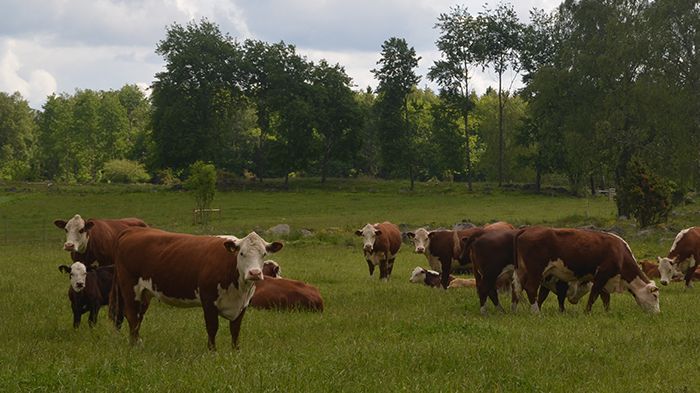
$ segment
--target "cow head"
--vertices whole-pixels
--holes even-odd
[[[667,285],[671,280],[675,276],[680,275],[678,268],[677,260],[674,258],[673,259],[664,257],[665,258],[657,257],[658,263],[658,267],[660,275],[660,283],[663,285]]]
[[[93,227],[94,222],[90,220],[86,221],[78,214],[77,214],[67,222],[62,220],[55,220],[54,223],[58,228],[66,230],[66,241],[64,244],[64,251],[73,251],[83,253],[86,251],[89,239],[89,230]]]
[[[72,289],[76,292],[80,292],[85,288],[87,273],[87,268],[83,263],[79,262],[74,262],[70,267],[65,265],[61,265],[58,267],[61,272],[69,274],[70,278],[70,282]]]
[[[234,240],[229,239],[224,242],[224,245],[228,251],[237,255],[237,262],[236,266],[238,270],[239,276],[248,282],[263,280],[264,257],[269,253],[274,253],[280,250],[284,245],[279,242],[268,243],[255,232],[252,232],[243,238]]]
[[[628,283],[628,288],[635,298],[636,301],[640,307],[647,312],[653,313],[655,314],[660,312],[659,303],[659,290],[654,281],[646,283],[638,276]]]
[[[412,271],[412,272],[411,276],[409,280],[411,283],[421,283],[425,281],[426,274],[427,270],[423,268],[419,266]]]
[[[429,233],[425,228],[420,228],[413,232],[409,232],[406,234],[408,238],[410,238],[413,243],[415,247],[414,252],[420,254],[424,254],[428,250],[429,244]]]
[[[367,253],[371,253],[373,250],[374,243],[377,236],[381,235],[381,231],[376,227],[370,224],[366,224],[362,229],[355,231],[355,234],[363,238],[363,250]]]
[[[263,274],[267,276],[278,278],[282,277],[281,276],[281,269],[278,263],[272,260],[265,260],[263,266]]]

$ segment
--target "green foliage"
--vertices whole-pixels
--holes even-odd
[[[9,94],[0,91],[0,180],[27,180],[36,176],[34,170],[35,164],[34,160],[37,153],[37,143],[38,129],[34,120],[35,113],[29,106],[27,101],[23,99],[19,93]]]
[[[634,158],[629,162],[625,175],[620,183],[617,192],[616,201],[621,211],[629,211],[632,217],[643,227],[666,222],[669,214],[672,209],[672,195],[674,190],[671,184],[654,173],[638,158]]]
[[[216,170],[215,165],[198,161],[189,166],[189,175],[184,184],[186,189],[191,192],[195,200],[195,205],[198,210],[210,208],[216,192],[216,181],[217,179]]]
[[[107,161],[102,171],[102,180],[104,181],[116,183],[141,183],[149,181],[150,177],[142,164],[134,161],[121,159]]]

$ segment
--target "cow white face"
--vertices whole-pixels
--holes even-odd
[[[421,283],[425,281],[426,273],[426,269],[422,268],[423,267],[417,266],[413,271],[409,280],[412,283]]]
[[[373,251],[373,247],[375,240],[377,236],[381,235],[381,231],[374,226],[370,224],[366,224],[362,229],[356,231],[355,234],[363,238],[363,249],[366,253],[370,253]]]
[[[425,253],[428,249],[429,245],[429,231],[423,228],[420,228],[413,232],[408,232],[407,235],[412,241],[415,247],[414,252],[421,254]]]
[[[671,280],[675,276],[680,275],[677,264],[675,259],[657,257],[660,276],[660,281],[662,285],[667,285]]]
[[[263,274],[268,276],[277,278],[281,278],[281,269],[280,265],[276,262],[272,260],[265,260],[263,266]]]
[[[224,245],[228,251],[237,254],[237,267],[240,277],[247,282],[252,282],[262,280],[264,276],[263,274],[264,260],[268,253],[274,253],[278,251],[283,247],[282,243],[277,242],[269,243],[264,240],[256,232],[252,232],[242,239],[230,240],[225,240]]]
[[[91,220],[86,222],[79,214],[77,214],[67,222],[60,220],[53,221],[57,227],[65,230],[66,234],[66,241],[64,244],[64,251],[76,251],[83,254],[86,251],[89,239],[89,234],[88,232],[94,224]]]
[[[638,275],[633,281],[629,283],[629,289],[633,294],[636,301],[644,311],[655,314],[660,312],[659,303],[659,290],[654,281],[647,283],[645,283]]]
[[[59,266],[59,270],[70,275],[70,283],[72,288],[75,292],[79,292],[84,289],[86,284],[87,270],[86,266],[80,262],[74,262],[70,267],[63,265]]]

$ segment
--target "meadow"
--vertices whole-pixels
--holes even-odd
[[[403,244],[389,283],[370,277],[360,251],[360,240],[351,233],[368,222],[388,220],[412,229],[424,225],[448,227],[463,220],[478,224],[504,219],[516,225],[592,226],[620,230],[639,260],[666,254],[678,230],[700,222],[700,201],[678,208],[666,225],[640,230],[632,221],[616,219],[614,203],[606,198],[577,198],[560,194],[538,195],[482,185],[469,194],[461,184],[420,184],[411,192],[404,182],[349,181],[333,180],[323,186],[307,180],[293,179],[288,190],[276,183],[242,186],[217,194],[213,206],[222,210],[204,227],[192,223],[193,200],[187,193],[158,186],[88,186],[4,185],[0,187],[0,294],[0,392],[31,391],[156,391],[187,392],[194,391],[363,392],[385,391],[488,392],[649,392],[699,392],[700,384],[694,374],[700,365],[700,338],[694,334],[700,317],[700,287],[687,291],[679,282],[661,288],[660,315],[645,315],[629,294],[613,295],[609,313],[597,302],[589,315],[583,313],[584,304],[567,305],[567,313],[559,314],[554,296],[545,303],[541,316],[531,315],[525,305],[515,313],[499,314],[489,305],[489,316],[480,316],[475,292],[471,289],[440,290],[407,282],[414,266],[427,266],[424,256],[413,254],[411,245]],[[324,313],[286,312],[248,310],[242,325],[240,351],[231,350],[227,323],[221,319],[217,353],[207,352],[202,309],[178,309],[154,302],[146,315],[141,330],[143,346],[130,347],[126,330],[115,331],[102,309],[95,329],[88,328],[86,314],[79,330],[72,329],[67,277],[56,268],[70,259],[62,249],[63,233],[51,224],[57,218],[67,219],[76,213],[86,217],[139,217],[155,227],[190,233],[242,235],[256,229],[269,241],[282,239],[286,245],[274,258],[282,267],[282,275],[317,285],[325,299]],[[289,224],[292,233],[281,237],[263,232],[279,223]]]

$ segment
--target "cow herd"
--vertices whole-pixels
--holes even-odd
[[[95,325],[100,306],[109,305],[109,315],[118,329],[126,317],[132,344],[140,342],[139,330],[152,298],[176,307],[202,307],[210,350],[216,350],[215,340],[220,316],[228,321],[233,346],[237,347],[241,323],[248,306],[261,309],[293,309],[323,311],[323,300],[317,288],[303,282],[280,277],[280,265],[267,258],[284,247],[280,242],[268,242],[253,231],[242,238],[228,235],[206,236],[169,232],[154,228],[135,218],[115,220],[84,219],[77,214],[68,221],[56,220],[54,224],[66,232],[66,240],[63,249],[71,253],[72,265],[59,265],[60,271],[70,276],[69,297],[73,314],[73,327],[78,328],[83,313],[89,313],[89,325]],[[682,277],[688,286],[692,285],[700,255],[700,227],[687,228],[677,235],[667,257],[658,258],[658,265],[636,261],[628,244],[616,234],[583,229],[532,227],[517,229],[505,222],[460,230],[443,230],[429,231],[423,228],[402,234],[397,226],[389,222],[366,225],[354,233],[363,239],[362,250],[371,276],[378,265],[380,279],[386,282],[390,277],[403,237],[413,242],[415,252],[424,255],[431,269],[415,267],[409,281],[442,288],[476,287],[481,313],[486,313],[487,298],[500,310],[499,293],[509,292],[514,311],[524,291],[532,312],[538,313],[550,291],[556,293],[560,311],[564,311],[566,299],[574,305],[589,292],[585,310],[589,312],[599,296],[602,300],[605,310],[609,310],[610,294],[627,290],[644,311],[659,313],[659,289],[649,277],[659,276],[663,286]],[[474,274],[474,278],[454,278],[451,270],[456,263]]]

